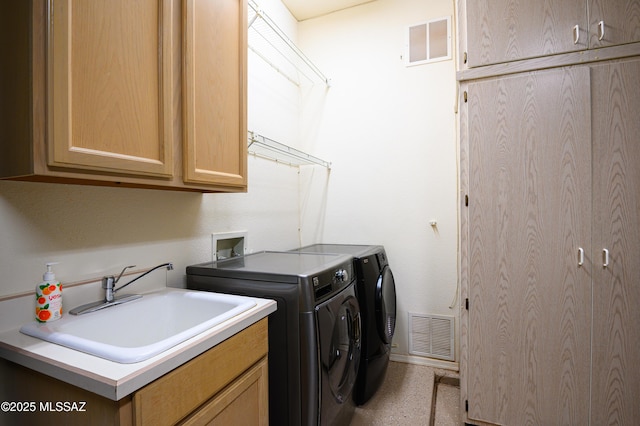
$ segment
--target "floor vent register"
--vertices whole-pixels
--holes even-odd
[[[451,361],[454,361],[455,354],[454,351],[454,317],[449,316],[413,313],[409,313],[409,354]]]

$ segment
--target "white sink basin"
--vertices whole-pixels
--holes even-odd
[[[49,323],[41,324],[34,321],[21,327],[20,331],[25,334],[113,361],[121,363],[133,363],[146,360],[255,306],[255,302],[248,297],[207,292],[173,289],[166,289],[158,292],[146,294],[140,299],[79,316],[66,315],[59,320]]]

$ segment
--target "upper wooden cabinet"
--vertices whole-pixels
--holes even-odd
[[[466,2],[467,14],[467,60],[470,67],[504,62],[556,53],[585,49],[587,40],[584,33],[575,45],[572,32],[575,25],[585,30],[587,22],[587,14],[585,0],[554,0],[546,2],[536,1],[521,2],[513,0],[473,0]]]
[[[14,46],[2,47],[9,58],[8,73],[18,87],[1,100],[3,112],[18,104],[22,109],[3,118],[0,177],[11,179],[184,190],[237,192],[247,190],[246,80],[246,4],[238,0],[191,0],[182,5],[181,0],[158,0],[93,2],[72,2],[68,0],[34,1],[2,5],[2,14],[16,19],[11,25],[3,25],[0,32],[5,39],[19,39]]]
[[[173,156],[171,106],[171,25],[171,3],[167,1],[72,2],[68,0],[57,0],[51,3],[49,17],[51,28],[48,41],[49,59],[47,77],[48,97],[47,112],[49,136],[47,165],[63,167],[169,177],[173,175]]]
[[[589,27],[589,48],[596,48],[640,41],[640,0],[589,0],[589,12],[590,16]]]
[[[183,105],[184,113],[184,182],[203,183],[220,183],[246,187],[247,130],[246,117],[247,51],[247,0],[185,0],[184,5],[183,23],[184,33]]]
[[[466,13],[467,65],[471,67],[487,65],[606,46],[640,41],[640,0],[560,0],[523,2],[514,0],[474,0],[465,2]]]

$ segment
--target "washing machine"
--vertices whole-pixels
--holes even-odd
[[[382,383],[388,366],[391,349],[391,342],[395,330],[396,314],[396,295],[394,278],[387,259],[384,247],[379,245],[315,244],[296,249],[295,252],[316,253],[328,253],[347,254],[353,256],[357,277],[356,295],[359,301],[362,315],[362,344],[361,361],[354,391],[354,400],[357,405],[361,405],[368,401],[378,389]]]
[[[345,254],[332,254],[281,252],[261,252],[253,254],[195,265],[187,267],[187,288],[273,299],[277,302],[277,309],[269,318],[269,420],[272,425],[349,425],[355,408],[352,396],[360,360],[361,344],[361,314],[355,292],[355,271],[352,257]]]

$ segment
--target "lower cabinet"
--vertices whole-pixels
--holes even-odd
[[[466,97],[461,119],[461,178],[463,195],[468,197],[461,213],[461,290],[466,309],[462,312],[461,349],[461,383],[463,419],[472,424],[603,424],[632,425],[640,418],[640,371],[635,364],[640,358],[640,268],[637,255],[640,251],[640,81],[640,58],[537,71],[462,83],[462,91]]]
[[[0,396],[3,401],[35,401],[37,405],[42,401],[85,401],[83,412],[43,412],[39,410],[27,413],[0,413],[0,424],[48,425],[53,424],[78,425],[147,425],[151,426],[168,425],[227,425],[231,424],[254,425],[268,425],[268,340],[267,319],[265,318],[130,395],[118,401],[111,400],[29,369],[0,359],[0,372],[3,378]]]
[[[228,425],[232,424],[251,425],[267,425],[269,420],[267,399],[268,385],[268,362],[265,358],[237,379],[218,395],[204,405],[183,421],[180,425]]]

